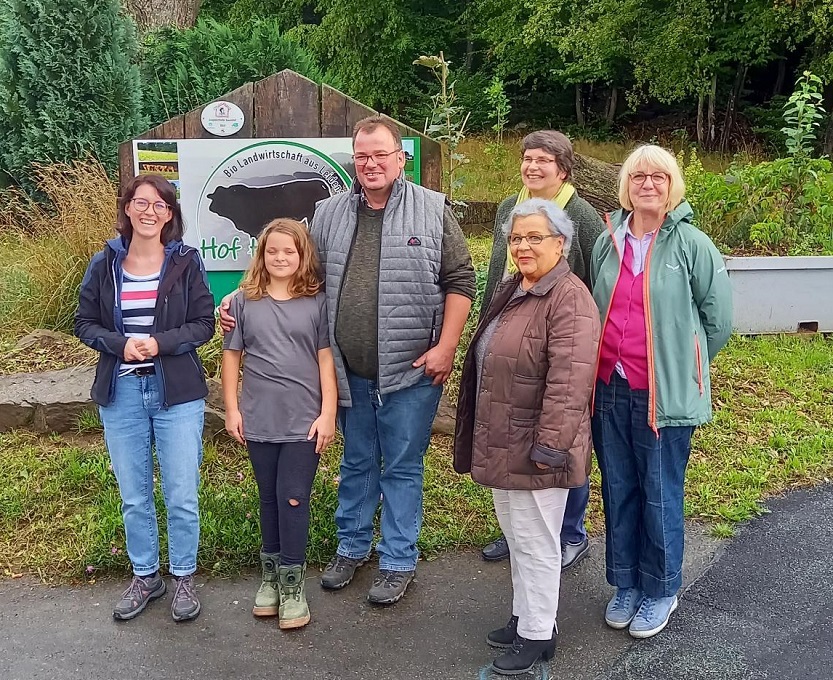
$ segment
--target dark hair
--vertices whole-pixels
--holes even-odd
[[[161,175],[157,174],[141,174],[131,179],[124,188],[124,192],[119,201],[116,230],[129,242],[132,238],[133,229],[130,219],[126,213],[126,207],[132,201],[138,188],[145,183],[152,186],[171,210],[171,219],[166,223],[161,232],[160,239],[164,245],[173,240],[181,240],[184,233],[184,226],[181,209],[176,197],[176,187]]]
[[[566,173],[566,179],[570,179],[575,161],[573,147],[568,137],[562,133],[554,130],[541,130],[529,134],[524,137],[521,144],[523,152],[534,149],[540,149],[555,157],[556,162],[560,170]]]
[[[362,119],[357,122],[353,128],[352,139],[354,145],[359,132],[373,133],[380,126],[386,128],[391,134],[394,140],[396,146],[400,149],[402,148],[402,139],[400,131],[396,123],[392,119],[378,115],[374,115]]]

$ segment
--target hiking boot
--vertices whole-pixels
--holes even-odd
[[[519,675],[530,671],[539,659],[548,662],[554,657],[556,645],[556,636],[554,633],[550,640],[529,640],[518,635],[508,651],[494,660],[491,669],[500,675]]]
[[[380,570],[374,580],[367,597],[371,603],[388,605],[396,602],[402,598],[409,584],[413,579],[415,575],[415,571],[400,571]]]
[[[639,609],[643,599],[643,594],[638,588],[618,588],[616,593],[607,605],[605,613],[605,621],[608,626],[615,629],[623,629],[629,626]]]
[[[118,620],[129,620],[140,614],[146,607],[150,601],[164,596],[166,592],[166,585],[164,580],[158,573],[147,576],[134,576],[129,587],[122,593],[121,598],[114,608],[113,617]]]
[[[267,616],[273,616],[278,614],[280,599],[277,568],[278,570],[279,555],[260,552],[260,556],[262,568],[262,582],[257,592],[253,609],[253,615],[258,617]]]
[[[515,639],[517,632],[518,617],[513,615],[504,627],[492,631],[487,634],[486,641],[488,645],[497,648],[507,648],[511,647]]]
[[[176,585],[171,610],[172,618],[178,622],[195,619],[200,612],[201,606],[196,593],[193,575],[174,577]]]
[[[327,565],[321,577],[321,586],[326,589],[335,590],[341,589],[347,586],[353,579],[356,569],[364,564],[369,560],[369,556],[359,559],[353,559],[336,554],[332,560]]]
[[[504,535],[483,547],[482,551],[481,551],[483,559],[487,561],[500,561],[508,558],[510,553],[507,541]]]
[[[302,627],[310,621],[310,613],[305,595],[305,574],[306,564],[301,565],[281,565],[278,569],[278,576],[280,596],[279,617],[279,629],[290,629]]]
[[[565,543],[561,545],[562,557],[561,568],[562,572],[566,571],[575,566],[590,552],[589,539],[585,539],[578,543]]]
[[[639,639],[649,638],[661,632],[667,625],[671,614],[677,609],[678,601],[676,596],[655,598],[649,597],[644,598],[638,611],[629,626],[629,632],[632,637]]]

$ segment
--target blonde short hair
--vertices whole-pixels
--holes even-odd
[[[629,194],[630,175],[637,171],[649,173],[653,171],[663,172],[669,176],[669,188],[666,212],[672,211],[681,201],[685,193],[685,184],[681,171],[674,155],[667,150],[657,145],[643,145],[634,150],[623,163],[620,171],[618,189],[619,202],[624,209],[631,211],[633,207]]]

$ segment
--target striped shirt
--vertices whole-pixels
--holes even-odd
[[[154,314],[160,277],[160,272],[145,276],[135,276],[123,270],[123,278],[120,302],[122,311],[124,333],[127,338],[145,339],[149,338],[154,319]],[[142,362],[120,363],[119,376],[124,375],[140,367],[150,367],[154,365],[152,360]]]

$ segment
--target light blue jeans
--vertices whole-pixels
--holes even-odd
[[[344,437],[344,443],[336,518],[339,555],[359,560],[370,553],[373,535],[373,520],[381,499],[381,537],[376,547],[380,569],[395,571],[413,571],[419,558],[416,545],[422,522],[424,456],[429,444],[432,425],[442,391],[442,386],[433,386],[431,378],[425,377],[416,385],[383,395],[379,394],[376,383],[347,372],[353,406],[339,409],[339,425]]]
[[[204,400],[200,399],[166,408],[162,406],[156,376],[127,375],[117,379],[114,399],[109,406],[99,408],[108,450],[120,490],[128,553],[136,576],[147,576],[160,569],[158,528],[154,502],[154,490],[152,445],[154,443],[161,473],[163,495],[167,511],[168,549],[171,574],[184,577],[195,572],[200,529],[198,503],[199,469],[202,459],[202,436],[204,416]]]

